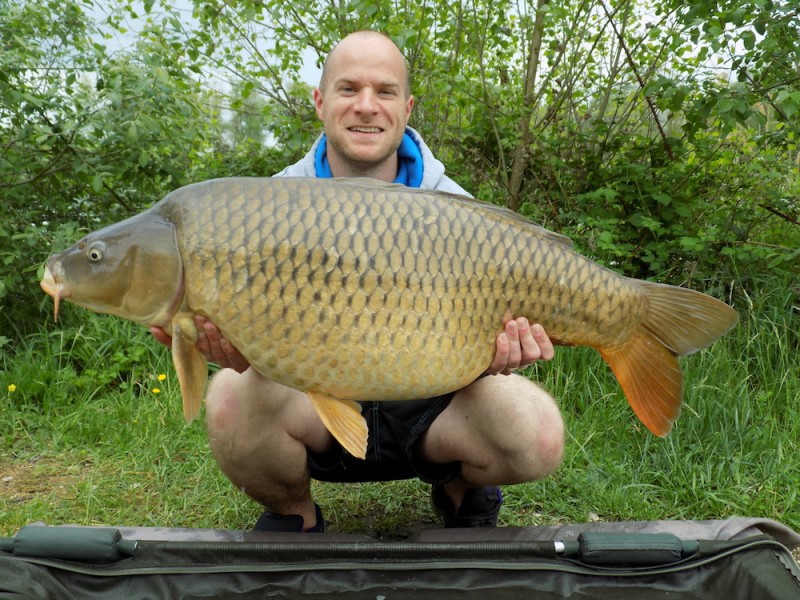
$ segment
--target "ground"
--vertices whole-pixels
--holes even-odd
[[[9,506],[35,502],[61,504],[72,501],[74,489],[74,482],[78,471],[86,465],[77,465],[64,472],[62,463],[34,457],[23,461],[0,462],[0,496]]]
[[[91,471],[92,461],[86,460],[73,465],[64,470],[63,462],[44,457],[33,456],[22,460],[0,461],[0,517],[14,508],[28,505],[32,515],[49,514],[53,516],[52,522],[64,522],[59,514],[80,514],[76,500],[76,491],[86,488],[86,472]],[[370,512],[360,514],[359,521],[363,528],[362,532],[384,539],[403,539],[420,530],[436,527],[436,523],[429,518],[415,519],[399,524],[395,522],[393,531],[386,530],[386,526],[383,506],[379,514]],[[800,564],[800,546],[791,553]],[[6,531],[0,531],[0,535],[13,535],[18,526]],[[137,490],[131,490],[134,497]]]

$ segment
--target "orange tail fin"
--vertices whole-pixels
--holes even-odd
[[[680,412],[682,401],[682,376],[677,357],[697,351],[710,345],[735,325],[738,319],[736,311],[722,302],[699,292],[677,287],[640,281],[647,305],[647,315],[637,331],[621,346],[599,349],[604,359],[612,369],[635,414],[652,433],[659,436],[667,435]]]
[[[682,399],[682,374],[676,356],[657,339],[647,332],[639,330],[621,347],[610,349],[600,349],[601,354],[614,373],[633,411],[646,427],[654,434],[662,437],[669,433],[674,422],[680,414]]]

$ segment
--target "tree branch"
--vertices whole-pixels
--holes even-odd
[[[642,90],[645,86],[644,81],[640,75],[629,49],[624,39],[618,30],[611,14],[606,6],[605,2],[600,3],[619,42],[625,54],[629,64]],[[676,159],[668,142],[667,137],[659,118],[654,104],[648,95],[644,94],[645,100],[652,114],[660,135],[662,139],[665,150],[671,161]]]
[[[527,69],[523,91],[523,113],[520,118],[520,126],[519,139],[513,153],[511,174],[509,178],[507,206],[513,210],[517,211],[521,204],[520,195],[524,173],[529,159],[530,131],[530,122],[535,109],[535,85],[538,68],[544,25],[544,7],[549,4],[549,0],[538,0],[536,15],[529,51]]]
[[[795,225],[800,226],[800,222],[798,219],[791,216],[771,207],[762,203],[758,205],[764,209],[773,214]]]

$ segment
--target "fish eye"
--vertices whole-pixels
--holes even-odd
[[[91,245],[87,250],[86,255],[90,262],[98,262],[102,260],[104,256],[105,245],[100,242]]]

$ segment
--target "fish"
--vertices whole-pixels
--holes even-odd
[[[666,436],[680,412],[684,384],[678,358],[709,346],[737,323],[738,313],[726,303],[694,290],[625,277],[577,252],[569,239],[503,207],[464,196],[412,188],[365,178],[347,179],[231,177],[192,183],[173,191],[144,212],[90,234],[47,260],[40,287],[54,298],[56,319],[60,300],[166,330],[172,337],[172,353],[187,422],[199,414],[208,377],[207,360],[196,348],[195,314],[209,318],[262,376],[306,393],[326,427],[350,454],[364,459],[368,432],[357,401],[370,400],[409,400],[432,397],[465,387],[481,375],[493,361],[496,337],[509,319],[523,316],[542,325],[555,345],[595,347],[612,370],[636,416],[656,436]]]

